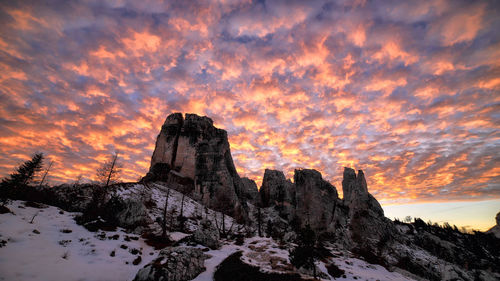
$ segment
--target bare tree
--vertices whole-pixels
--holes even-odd
[[[119,175],[121,171],[121,166],[119,162],[118,161],[118,153],[116,152],[111,155],[110,159],[103,163],[101,167],[97,170],[96,176],[98,181],[102,183],[105,187],[108,187],[110,183],[116,182],[119,178]]]
[[[80,184],[82,180],[83,176],[82,174],[79,174],[73,183],[73,186],[76,186]]]
[[[55,161],[51,161],[49,165],[45,171],[43,176],[40,182],[39,186],[40,188],[43,184],[45,180],[47,175],[48,175],[49,171],[52,166],[54,162]]]

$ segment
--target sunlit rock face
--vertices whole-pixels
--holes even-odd
[[[175,113],[168,116],[157,138],[156,145],[151,162],[150,171],[144,180],[151,181],[158,180],[170,182],[175,186],[189,186],[189,179],[194,187],[192,191],[193,197],[199,200],[209,207],[217,209],[233,215],[241,214],[241,203],[238,196],[242,188],[242,184],[233,162],[226,131],[213,126],[213,121],[207,117],[203,117],[193,114],[186,114],[184,119],[181,113]]]

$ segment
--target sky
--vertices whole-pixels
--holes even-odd
[[[297,168],[315,168],[340,191],[343,166],[364,170],[370,191],[384,206],[405,217],[398,206],[405,204],[415,209],[441,202],[475,202],[470,212],[476,212],[480,206],[488,206],[489,213],[500,211],[500,5],[498,1],[209,1],[90,1],[1,1],[0,6],[0,176],[6,176],[36,151],[44,152],[49,161],[55,161],[48,178],[52,184],[75,181],[78,177],[93,178],[96,170],[114,151],[118,151],[123,164],[122,181],[135,181],[147,172],[157,135],[166,117],[173,112],[194,113],[211,117],[216,126],[227,130],[234,160],[239,174],[261,182],[265,168],[283,170],[289,178]],[[494,225],[494,216],[487,219]]]

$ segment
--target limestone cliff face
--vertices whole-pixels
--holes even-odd
[[[157,138],[155,149],[152,158],[149,172],[145,179],[149,181],[158,180],[167,181],[174,185],[180,183],[180,187],[192,185],[191,191],[194,198],[199,200],[209,207],[221,210],[230,214],[242,215],[241,201],[238,197],[242,188],[241,179],[237,173],[232,159],[226,131],[214,127],[212,119],[192,114],[186,114],[184,119],[181,113],[174,113],[167,117]]]

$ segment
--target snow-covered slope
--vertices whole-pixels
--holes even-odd
[[[77,213],[70,213],[51,206],[41,209],[24,206],[23,201],[15,201],[8,205],[14,214],[10,213],[0,215],[0,248],[0,280],[68,280],[88,281],[107,280],[132,280],[136,273],[144,264],[150,262],[158,253],[141,238],[136,235],[127,233],[121,230],[106,232],[90,232],[81,226],[76,224],[73,218]],[[137,258],[141,256],[141,262],[137,265],[132,264]]]

